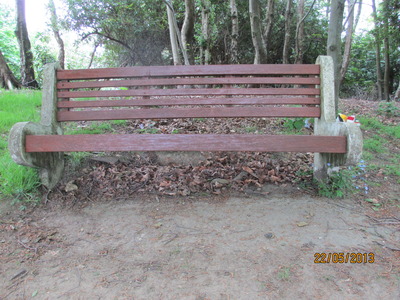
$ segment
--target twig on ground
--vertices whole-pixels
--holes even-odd
[[[376,241],[373,241],[374,243],[383,247],[389,249],[393,251],[400,251],[400,249],[398,248],[393,247],[380,243]]]
[[[39,248],[36,248],[28,246],[18,239],[19,240],[17,240],[20,245],[21,245],[25,248],[29,250],[31,250],[35,251],[35,255],[37,255],[38,249]]]
[[[174,240],[178,237],[178,234],[173,234],[173,236],[171,238],[164,242],[164,245],[166,245],[173,241]]]
[[[21,277],[21,278],[27,274],[28,273],[26,269],[23,269],[21,270],[12,277],[11,280],[12,281],[19,277]]]

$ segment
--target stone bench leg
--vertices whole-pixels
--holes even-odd
[[[54,132],[54,129],[43,125],[31,122],[21,122],[15,124],[10,131],[9,140],[9,150],[12,158],[17,164],[37,168],[39,169],[39,175],[43,185],[44,185],[51,190],[58,182],[61,178],[64,168],[64,164],[63,153],[58,152],[52,153],[27,153],[25,150],[25,135],[37,135],[62,134],[61,129],[55,129],[59,132]]]
[[[315,124],[315,135],[340,136],[347,136],[347,153],[343,154],[333,153],[314,153],[314,178],[318,180],[324,180],[328,175],[329,168],[333,168],[337,166],[345,166],[356,165],[360,162],[362,155],[363,142],[362,133],[359,126],[353,123],[329,122],[322,122]]]
[[[328,169],[339,166],[354,165],[358,164],[361,158],[362,154],[363,141],[362,134],[360,127],[353,123],[344,123],[336,121],[335,102],[335,92],[334,67],[332,59],[330,56],[318,56],[316,63],[320,65],[320,76],[321,82],[320,86],[321,94],[321,117],[315,119],[314,130],[314,135],[337,136],[347,136],[347,153],[343,154],[323,153],[314,153],[314,178],[318,180],[324,180],[328,175]]]

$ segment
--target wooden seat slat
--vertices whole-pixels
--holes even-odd
[[[189,89],[183,88],[181,89],[144,89],[122,90],[111,90],[89,91],[59,91],[58,96],[62,98],[79,98],[102,97],[119,97],[142,96],[181,96],[194,95],[202,96],[209,95],[320,95],[320,89],[314,88],[233,88],[203,89]]]
[[[123,87],[146,86],[160,86],[183,85],[210,85],[233,84],[295,84],[316,85],[320,85],[320,78],[316,77],[226,77],[220,78],[222,77],[204,78],[195,77],[191,78],[168,78],[146,79],[118,80],[94,81],[79,81],[71,82],[61,81],[57,83],[57,89],[97,88],[108,87]]]
[[[89,69],[77,70],[57,70],[57,79],[62,80],[97,79],[110,78],[145,77],[164,76],[192,76],[243,75],[320,75],[320,65],[302,64],[267,64],[261,65],[245,64],[243,65],[202,65],[180,66],[144,66],[120,68]]]
[[[196,118],[230,118],[253,117],[308,117],[312,118],[316,117],[320,117],[320,111],[319,107],[197,107],[193,108],[162,108],[140,109],[97,110],[89,111],[60,111],[56,114],[59,122],[74,121],[89,121],[112,120],[147,119],[165,119]]]
[[[269,98],[185,98],[147,99],[116,100],[104,100],[82,101],[59,101],[57,104],[58,108],[81,108],[104,107],[122,107],[145,106],[164,106],[187,105],[286,105],[316,105],[320,104],[320,98],[314,97],[296,97],[284,98]]]
[[[232,135],[220,134],[100,134],[96,135],[49,135],[45,136],[35,135],[30,135],[26,136],[26,152],[59,152],[82,151],[235,151],[270,152],[308,152],[331,153],[346,153],[346,137],[342,136],[315,136],[293,135],[244,135],[236,134]]]

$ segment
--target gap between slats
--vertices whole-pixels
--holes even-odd
[[[312,97],[292,97],[290,98],[185,98],[181,99],[177,98],[155,99],[143,99],[121,100],[108,100],[76,101],[59,101],[57,104],[58,108],[81,108],[104,107],[122,107],[145,106],[157,106],[202,105],[286,105],[316,105],[320,104],[320,98]]]
[[[299,84],[308,85],[320,85],[320,78],[316,77],[235,77],[223,78],[219,77],[207,78],[202,78],[195,77],[191,78],[166,78],[148,79],[118,80],[94,81],[77,81],[71,82],[61,81],[57,83],[57,89],[99,88],[110,87],[123,87],[146,86],[163,86],[186,85],[214,85],[237,84],[280,84],[285,85],[292,84],[301,85]]]
[[[314,88],[220,88],[216,89],[148,89],[126,90],[112,90],[90,91],[58,91],[58,97],[63,98],[79,98],[102,97],[118,97],[141,96],[180,96],[195,95],[199,96],[212,95],[280,95],[320,95],[320,89]]]
[[[196,107],[194,108],[162,108],[140,109],[99,110],[91,111],[59,111],[57,114],[57,119],[62,122],[69,121],[90,121],[113,120],[144,119],[165,119],[196,118],[219,118],[264,117],[301,117],[320,118],[320,107]]]

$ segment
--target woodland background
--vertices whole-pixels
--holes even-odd
[[[365,99],[399,99],[400,63],[400,0],[302,0],[112,0],[63,0],[62,7],[56,7],[53,0],[48,0],[48,29],[29,37],[25,17],[25,0],[16,0],[14,8],[1,3],[0,13],[0,87],[10,89],[23,87],[40,88],[43,65],[58,60],[66,69],[147,65],[195,64],[314,63],[318,55],[327,54],[333,56],[337,69],[336,75],[342,97],[357,97]],[[363,29],[360,19],[365,18],[362,10],[371,5],[373,14],[368,18],[373,24],[372,29]],[[75,39],[71,44],[71,31]],[[63,14],[58,14],[59,8]]]

